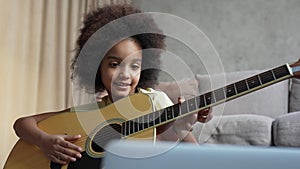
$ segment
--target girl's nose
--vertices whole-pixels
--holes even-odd
[[[126,66],[121,66],[119,72],[118,76],[121,78],[126,79],[130,78],[130,69]]]

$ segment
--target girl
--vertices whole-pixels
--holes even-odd
[[[95,43],[97,50],[91,51],[89,55],[84,56],[82,61],[78,62],[79,55],[88,39],[99,29],[113,20],[132,14],[141,13],[141,11],[129,5],[123,5],[111,5],[100,8],[88,14],[84,21],[84,25],[80,33],[81,33],[77,41],[77,48],[75,57],[72,64],[72,79],[77,80],[79,85],[89,91],[96,93],[107,92],[107,96],[101,98],[102,105],[108,105],[126,96],[139,92],[156,95],[160,99],[154,104],[157,109],[163,108],[173,104],[167,96],[162,92],[156,91],[152,89],[157,83],[157,76],[158,72],[153,69],[149,69],[141,70],[145,65],[158,67],[160,54],[154,51],[151,55],[144,56],[142,50],[149,48],[165,49],[164,41],[165,37],[161,34],[151,34],[151,33],[135,35],[121,40],[116,44],[106,53],[104,57],[98,56],[102,47]],[[47,118],[63,112],[71,111],[68,109],[62,111],[46,113],[20,118],[15,122],[14,127],[17,135],[22,139],[39,147],[51,161],[60,164],[65,164],[69,162],[74,162],[81,157],[82,148],[72,143],[81,137],[80,135],[54,135],[46,133],[37,127],[38,123]],[[190,132],[192,126],[198,118],[198,121],[204,122],[211,117],[208,109],[195,114],[188,116],[173,123],[158,128],[158,140],[164,140],[175,141],[179,139],[190,142],[197,142]],[[135,25],[142,26],[159,31],[159,30],[150,17],[141,17],[133,21]],[[90,75],[94,68],[86,65],[90,65],[96,60],[102,61],[97,69],[96,79]],[[132,24],[124,25],[126,26],[117,28],[110,31],[126,32],[130,31]],[[93,39],[101,38],[108,35],[101,35]],[[179,101],[182,102],[183,98],[179,96]],[[109,44],[113,42],[106,41]]]

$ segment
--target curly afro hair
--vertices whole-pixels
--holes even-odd
[[[160,29],[159,29],[150,15],[131,15],[142,13],[142,11],[128,4],[119,4],[117,5],[110,5],[99,8],[87,14],[83,22],[83,26],[80,30],[80,34],[76,43],[75,56],[72,61],[71,68],[72,72],[71,77],[72,80],[76,79],[80,87],[84,88],[87,92],[96,93],[101,92],[105,90],[100,76],[99,75],[99,66],[102,59],[108,51],[104,51],[108,45],[110,47],[123,39],[112,39],[111,36],[115,37],[115,34],[126,35],[133,30],[141,29],[145,32],[149,31],[149,33],[144,33],[136,34],[129,37],[136,39],[143,49],[165,49],[165,37]],[[159,72],[160,60],[160,50],[153,50],[153,52],[143,52],[142,69],[140,80],[137,87],[142,88],[154,87],[158,83],[157,80]],[[134,16],[133,19],[126,19],[122,24],[117,27],[110,27],[108,33],[103,34],[95,33],[100,29],[118,19],[129,15]],[[87,50],[83,56],[81,53],[87,43],[91,45]],[[106,42],[99,44],[99,39]],[[154,31],[156,33],[150,33]]]

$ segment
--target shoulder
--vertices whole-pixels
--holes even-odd
[[[156,90],[155,90],[151,88],[141,89],[142,88],[138,89],[139,93],[143,93],[148,95],[151,99],[153,103],[157,110],[158,109],[162,109],[169,106],[173,105],[173,103],[167,95],[167,94],[162,91]]]

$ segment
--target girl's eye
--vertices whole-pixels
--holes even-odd
[[[118,66],[120,64],[116,62],[113,62],[109,64],[111,68],[112,66],[113,68]]]
[[[131,66],[132,68],[132,69],[136,70],[140,68],[140,65],[135,64]]]

